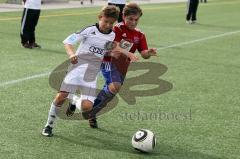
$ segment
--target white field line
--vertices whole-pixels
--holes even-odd
[[[159,48],[157,49],[159,50],[163,50],[165,49],[177,47],[191,44],[196,43],[203,41],[210,40],[210,39],[214,39],[222,37],[227,36],[234,34],[240,33],[240,30],[236,31],[228,32],[225,33],[216,35],[210,36],[203,38],[198,39],[190,41],[179,43],[167,46]]]
[[[23,82],[24,81],[25,81],[38,78],[43,77],[50,75],[51,72],[46,72],[48,73],[35,74],[37,75],[29,76],[27,77],[14,80],[7,81],[2,83],[0,83],[0,87],[1,87],[14,84]]]
[[[161,50],[177,47],[187,45],[200,42],[204,41],[218,38],[231,35],[235,34],[240,33],[240,30],[237,31],[227,32],[226,33],[210,36],[207,37],[194,40],[180,43],[175,44],[163,47],[158,48],[156,49]],[[31,76],[29,76],[27,77],[14,80],[7,81],[2,83],[0,83],[0,87],[3,87],[9,85],[20,83],[24,81],[26,81],[38,78],[43,77],[50,75],[51,71],[50,72],[38,74]]]

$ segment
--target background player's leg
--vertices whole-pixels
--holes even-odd
[[[26,38],[23,34],[24,24],[25,26],[26,14],[26,8],[24,8],[22,17],[21,22],[21,32],[20,30],[21,43],[23,46],[26,42],[27,44],[27,39]]]
[[[197,0],[195,0],[193,6],[192,19],[193,23],[197,20],[196,15],[197,17],[197,12],[199,1]]]
[[[187,5],[187,11],[186,20],[188,23],[191,19],[192,11],[192,5],[191,0],[188,0]]]
[[[37,44],[36,43],[35,33],[35,29],[37,25],[39,18],[40,14],[40,10],[32,10],[32,19],[31,28],[30,35],[29,44],[33,47],[40,48],[41,46]]]
[[[31,11],[29,9],[25,8],[24,8],[21,24],[21,30],[20,34],[21,36],[21,40],[22,46],[25,48],[29,48],[29,49],[33,48],[29,45],[30,30],[31,20],[31,13],[30,13]]]

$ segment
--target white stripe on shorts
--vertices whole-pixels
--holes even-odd
[[[22,23],[21,30],[21,34],[23,34],[23,30],[25,25],[27,15],[28,9],[29,8],[24,8],[26,9],[25,12]]]

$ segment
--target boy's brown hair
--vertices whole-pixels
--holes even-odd
[[[98,17],[104,16],[107,17],[113,18],[117,20],[119,16],[120,11],[119,8],[113,5],[109,5],[104,7],[103,7]]]
[[[139,4],[133,3],[129,3],[124,7],[123,11],[123,15],[125,16],[134,15],[140,15],[140,17],[143,15],[142,10],[138,5]]]

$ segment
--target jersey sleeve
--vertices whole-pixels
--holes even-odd
[[[80,31],[72,34],[67,37],[63,42],[65,44],[75,45],[76,44],[81,41],[85,38],[87,37],[88,33],[88,29],[84,29]]]
[[[139,52],[143,51],[144,50],[148,50],[148,47],[146,38],[144,34],[142,33],[141,32],[140,41],[138,48],[137,48]]]
[[[114,26],[113,30],[115,33],[115,37],[114,41],[119,42],[122,40],[122,33],[121,29],[117,26]]]

